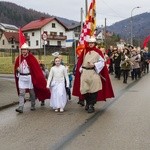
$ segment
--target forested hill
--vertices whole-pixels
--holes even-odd
[[[0,1],[0,21],[1,23],[5,23],[15,25],[18,27],[21,27],[34,20],[39,19],[42,17],[50,17],[54,14],[48,14],[36,11],[36,10],[31,9],[27,9],[23,7],[10,2]],[[149,35],[150,35],[150,13],[144,13],[139,15],[133,16],[133,38],[137,38],[140,40],[144,38]],[[131,22],[131,18],[130,18],[123,20],[112,25],[108,27],[107,26],[107,30],[116,33],[114,34],[119,34],[120,36],[126,40],[130,40]],[[69,26],[77,23],[78,24],[79,22],[73,20],[65,19],[67,18],[62,18],[58,16],[54,16],[61,20],[64,24]]]
[[[23,7],[17,5],[13,3],[7,2],[2,1],[1,3],[0,1],[0,22],[5,23],[16,25],[17,27],[21,27],[30,22],[31,21],[38,19],[42,17],[50,17],[50,15],[36,11],[31,9],[27,9]]]
[[[146,12],[147,13],[143,13],[139,15],[137,15],[132,17],[133,36],[133,38],[140,40],[143,39],[149,35],[150,35],[150,13]],[[129,18],[124,20],[123,20],[119,22],[117,22],[114,24],[108,27],[108,30],[115,32],[115,33],[120,35],[122,37],[127,40],[130,39],[131,33],[131,18]]]
[[[1,1],[0,4],[0,21],[1,23],[5,23],[15,25],[18,27],[21,27],[34,20],[40,19],[42,17],[49,17],[53,16],[45,13],[39,12],[35,10],[31,9],[26,9],[26,8],[10,2]],[[71,20],[64,18],[58,17],[58,19],[60,19],[64,24],[69,26],[74,23],[79,23],[76,21]],[[55,17],[57,17],[56,15]]]

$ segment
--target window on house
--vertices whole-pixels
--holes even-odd
[[[55,36],[53,35],[57,35],[57,32],[50,32],[50,35]]]
[[[60,46],[61,46],[61,41],[57,41],[57,45]]]
[[[4,41],[3,39],[2,44],[5,45],[5,40]]]
[[[79,37],[79,34],[75,33],[75,37]]]
[[[54,23],[52,23],[52,28],[56,28],[56,24]]]
[[[11,38],[11,44],[14,44],[14,40],[15,39]]]
[[[63,36],[63,32],[60,32],[59,35],[62,36]]]
[[[36,46],[40,45],[39,44],[38,40],[36,40]]]
[[[32,32],[32,36],[34,36],[34,32]]]

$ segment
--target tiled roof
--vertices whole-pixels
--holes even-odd
[[[53,17],[51,18],[42,18],[38,20],[33,21],[29,23],[23,27],[22,26],[22,31],[27,31],[31,30],[40,29],[47,24],[52,21],[55,20],[60,23],[60,24],[66,28],[67,27],[63,25],[65,24],[63,24],[57,19]]]
[[[8,41],[10,41],[12,38],[16,41],[14,42],[19,42],[19,33],[17,32],[4,32],[4,34]]]

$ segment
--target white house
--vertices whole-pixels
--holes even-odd
[[[62,19],[53,17],[51,18],[42,18],[38,20],[32,21],[26,25],[22,27],[22,30],[26,37],[27,43],[28,43],[31,50],[43,49],[44,43],[46,48],[46,49],[50,49],[54,48],[56,49],[72,47],[74,42],[78,41],[80,33],[80,23],[73,21],[70,20],[66,22]],[[14,49],[18,48],[19,40],[18,29],[16,26],[2,23],[0,23],[0,48],[5,49],[15,48]]]
[[[0,39],[0,48],[3,49],[18,49],[19,41],[19,37],[18,32],[3,32],[3,33]]]
[[[18,38],[18,28],[14,25],[2,23],[0,23],[0,48],[3,49],[14,49],[18,48],[19,39]]]
[[[66,42],[66,47],[72,47],[73,43],[76,43],[79,39],[81,27],[80,23],[76,23],[75,25],[73,22],[71,26],[67,26],[68,30],[67,28],[66,35],[67,37]]]
[[[46,41],[45,44],[48,48],[53,47],[66,47],[66,38],[67,40],[66,31],[66,26],[61,23],[57,18],[51,17],[53,18],[42,18],[38,20],[33,21],[23,27],[22,26],[22,30],[25,35],[29,45],[30,50],[31,49],[39,49],[43,48],[44,44],[44,41]]]

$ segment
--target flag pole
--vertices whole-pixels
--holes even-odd
[[[19,65],[20,67],[21,59],[21,47],[26,41],[25,37],[21,30],[21,28],[19,28]]]
[[[80,34],[81,34],[83,26],[83,8],[81,8],[81,27]]]
[[[21,38],[20,31],[21,33],[21,28],[19,28],[19,66],[20,68],[21,60]]]

